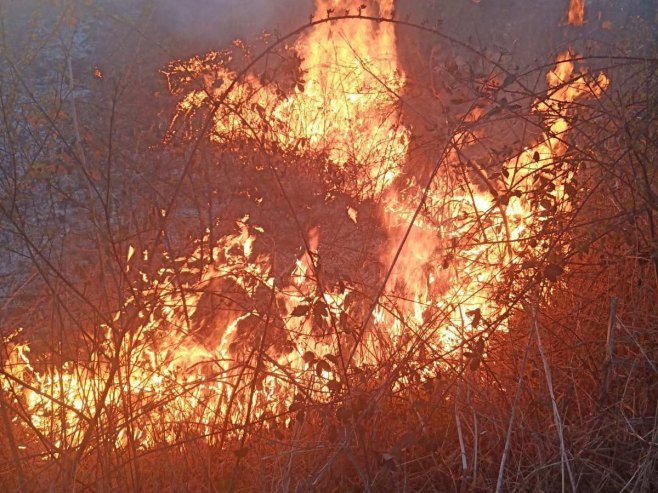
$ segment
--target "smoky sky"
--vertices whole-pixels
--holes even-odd
[[[314,0],[194,0],[190,1],[170,0],[163,0],[158,5],[159,15],[174,38],[194,42],[204,43],[209,48],[216,48],[226,44],[236,38],[242,38],[248,41],[256,37],[263,31],[277,31],[282,32],[300,26],[314,10]]]
[[[433,26],[437,25],[445,33],[475,46],[508,51],[515,56],[522,65],[571,46],[578,50],[578,40],[592,37],[613,42],[616,33],[625,28],[634,17],[640,17],[656,27],[656,0],[587,0],[585,13],[586,21],[584,26],[575,29],[565,26],[569,0],[425,0],[395,0],[398,17]],[[158,0],[157,4],[160,23],[175,49],[178,42],[187,48],[200,51],[225,47],[236,37],[250,42],[263,31],[286,33],[304,24],[315,8],[313,0]],[[344,7],[355,10],[361,1],[344,1]],[[612,29],[601,30],[605,20],[611,21]]]

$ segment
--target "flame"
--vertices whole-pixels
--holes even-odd
[[[411,132],[402,124],[399,106],[406,77],[398,65],[394,25],[386,23],[350,21],[335,25],[331,23],[318,24],[295,43],[293,49],[301,61],[299,70],[303,77],[286,97],[281,97],[279,88],[274,84],[262,84],[256,76],[249,75],[235,87],[215,113],[212,140],[225,146],[244,139],[259,142],[267,148],[324,155],[333,168],[356,178],[348,190],[364,198],[381,195],[392,183],[405,161]],[[179,80],[190,81],[184,74],[204,72],[204,87],[187,93],[180,103],[171,128],[182,118],[189,117],[221,96],[236,79],[237,74],[226,67],[232,58],[212,51],[203,58],[196,57],[186,62],[177,62],[165,70],[172,92],[179,92]],[[315,17],[320,18],[341,7],[341,2],[334,0],[317,1]],[[393,0],[386,0],[375,6],[381,16],[391,15]]]
[[[534,243],[549,216],[545,207],[553,208],[550,215],[570,210],[571,204],[566,189],[573,186],[574,170],[559,171],[568,148],[565,138],[569,128],[566,104],[586,96],[599,97],[610,82],[603,73],[592,79],[584,73],[575,76],[571,53],[567,51],[557,56],[555,69],[547,74],[548,96],[534,103],[533,110],[542,116],[547,130],[538,143],[502,164],[506,174],[496,182],[493,190],[484,192],[468,185],[459,184],[446,175],[444,181],[432,187],[425,208],[441,216],[437,218],[419,217],[413,225],[410,236],[394,272],[394,282],[401,287],[401,295],[411,315],[404,322],[416,332],[439,316],[441,331],[434,335],[438,347],[445,349],[460,346],[464,339],[487,331],[493,323],[501,330],[506,330],[505,303],[496,303],[497,291],[503,280],[503,273],[520,266],[530,259],[541,259],[546,255],[548,248]],[[421,189],[413,182],[406,191],[386,206],[389,227],[393,233],[390,237],[391,244],[384,254],[384,263],[389,266],[421,196]],[[537,204],[530,201],[537,182],[543,179],[553,184],[553,190],[547,193],[550,203]],[[462,164],[454,151],[449,157],[447,164]],[[396,325],[389,315],[379,322],[386,326]],[[459,149],[468,146],[455,137]]]
[[[584,24],[585,10],[585,0],[570,0],[569,8],[567,16],[567,23],[576,26],[580,26]]]
[[[567,190],[574,178],[573,170],[559,171],[567,149],[568,103],[584,96],[597,97],[608,87],[606,76],[575,75],[571,54],[562,53],[547,76],[548,95],[533,104],[547,129],[536,144],[501,164],[506,174],[490,182],[491,190],[481,191],[446,171],[429,189],[423,213],[410,223],[423,191],[412,179],[401,185],[412,131],[403,124],[399,104],[406,79],[398,64],[394,24],[349,20],[338,23],[317,23],[293,45],[305,80],[287,94],[249,74],[241,82],[227,66],[229,54],[217,52],[170,65],[166,72],[172,91],[182,96],[171,129],[186,121],[192,126],[195,113],[213,106],[211,139],[223,147],[251,141],[257,148],[315,157],[314,161],[355,179],[344,190],[358,200],[379,198],[390,243],[381,260],[390,266],[406,230],[410,232],[389,283],[383,291],[362,334],[356,333],[363,318],[363,297],[350,281],[328,286],[319,278],[322,232],[318,226],[306,231],[305,249],[285,279],[276,278],[260,240],[264,232],[247,215],[235,223],[235,230],[209,247],[209,234],[200,240],[189,258],[162,258],[164,267],[155,274],[140,272],[143,286],[101,330],[102,336],[79,361],[33,363],[19,332],[3,339],[2,391],[10,396],[28,431],[33,430],[52,456],[81,444],[96,418],[108,444],[146,448],[200,435],[216,441],[217,433],[265,416],[287,415],[300,402],[327,402],[345,386],[347,354],[357,367],[375,366],[410,352],[421,338],[424,350],[447,351],[489,328],[505,330],[505,304],[497,293],[506,270],[545,255],[548,247],[532,243],[548,218],[542,205],[530,199],[537,182],[544,175],[559,176],[550,194],[552,212],[570,209]],[[465,132],[453,136],[454,147],[446,164],[459,164],[459,151],[471,145]],[[338,1],[318,0],[316,19],[339,7]],[[383,16],[391,16],[393,0],[370,4]],[[126,255],[132,271],[139,269],[131,244]],[[218,107],[214,105],[234,80],[235,88]],[[204,80],[202,89],[189,89],[196,75]],[[474,110],[466,119],[476,123],[483,113]],[[357,209],[349,207],[346,214],[356,224]],[[156,255],[144,250],[143,259]]]

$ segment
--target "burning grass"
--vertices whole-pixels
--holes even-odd
[[[656,384],[640,385],[639,371],[655,377],[655,345],[635,328],[626,325],[615,300],[648,303],[641,297],[655,296],[655,272],[644,266],[646,291],[615,295],[609,315],[600,311],[611,285],[594,275],[591,248],[611,232],[614,220],[592,222],[606,178],[603,166],[594,166],[606,133],[617,137],[616,121],[605,121],[615,104],[608,92],[613,77],[608,70],[589,73],[584,60],[565,51],[545,70],[543,91],[529,90],[529,73],[514,73],[479,54],[488,72],[477,72],[455,60],[432,69],[465,84],[469,98],[451,98],[452,108],[442,110],[446,128],[422,132],[407,122],[416,102],[405,93],[405,74],[397,53],[397,28],[409,28],[410,22],[393,20],[393,2],[370,3],[356,12],[336,13],[334,3],[318,1],[315,18],[292,36],[269,42],[263,54],[254,57],[242,43],[235,43],[248,68],[235,71],[232,52],[216,52],[169,64],[163,72],[178,103],[164,144],[171,146],[189,143],[192,157],[207,140],[218,155],[233,156],[237,176],[249,177],[245,210],[232,210],[235,220],[213,218],[204,236],[195,240],[185,254],[172,256],[160,235],[153,246],[127,244],[119,266],[129,285],[126,300],[97,326],[85,329],[76,359],[30,354],[30,342],[19,330],[3,337],[2,394],[6,482],[26,487],[33,476],[36,491],[52,481],[63,489],[196,490],[444,490],[617,489],[624,483],[654,487]],[[617,369],[614,339],[621,329],[628,338],[624,369]],[[525,136],[491,133],[509,122],[523,122]],[[162,225],[175,222],[176,188],[168,208],[161,211]],[[641,166],[653,151],[649,138],[634,151]],[[626,206],[632,193],[619,184],[617,202]],[[622,429],[625,434],[611,444],[611,431]],[[656,326],[649,307],[642,322]],[[326,214],[305,213],[311,202]],[[647,220],[628,212],[635,227]],[[349,250],[356,253],[345,263],[340,255]],[[430,153],[435,161],[417,164]]]

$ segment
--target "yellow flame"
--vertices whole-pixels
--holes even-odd
[[[379,195],[391,185],[405,161],[411,132],[402,124],[399,108],[405,77],[398,64],[395,31],[393,24],[356,21],[317,24],[295,43],[294,50],[302,60],[300,70],[304,78],[284,99],[275,85],[263,85],[255,75],[249,75],[232,90],[226,101],[215,113],[212,140],[228,146],[241,138],[260,141],[268,148],[325,155],[339,171],[348,172],[357,178],[349,190],[364,198]],[[205,88],[188,92],[179,104],[172,126],[180,119],[190,115],[224,93],[237,75],[220,63],[213,65],[215,72],[204,75]],[[206,63],[218,60],[220,54],[213,52],[202,59],[197,57],[176,65],[165,73],[171,81],[182,73],[203,72]],[[316,4],[316,18],[325,17],[328,10],[341,8],[340,1],[319,0]],[[381,15],[390,15],[393,1],[387,0],[377,6]]]
[[[79,446],[93,416],[98,416],[116,446],[123,447],[132,440],[139,448],[175,442],[189,434],[210,434],[227,423],[238,424],[267,412],[274,414],[289,411],[297,388],[304,388],[311,399],[323,401],[342,384],[338,354],[342,348],[333,332],[350,330],[347,320],[363,316],[346,301],[355,291],[352,286],[319,286],[315,270],[321,255],[319,227],[308,230],[307,251],[303,252],[287,280],[275,283],[268,255],[257,254],[258,237],[264,232],[246,216],[236,223],[236,233],[222,237],[208,252],[208,234],[189,258],[174,259],[155,276],[141,273],[144,284],[139,300],[131,299],[102,330],[100,345],[91,349],[88,361],[68,362],[39,370],[30,362],[28,344],[17,342],[18,333],[4,340],[2,388],[22,404],[32,426],[59,450]],[[415,333],[432,328],[426,344],[438,350],[454,348],[485,321],[502,316],[503,306],[495,303],[495,289],[501,280],[501,268],[521,262],[523,242],[541,226],[542,217],[522,193],[499,200],[511,190],[530,192],[535,175],[553,167],[567,150],[564,135],[569,126],[563,103],[588,95],[597,97],[608,85],[607,77],[574,76],[570,53],[563,53],[547,77],[549,95],[533,105],[548,129],[538,143],[502,165],[510,172],[495,183],[495,193],[460,187],[451,190],[452,181],[430,189],[427,210],[442,211],[445,219],[419,216],[394,273],[393,282],[374,309],[371,324],[355,350],[357,366],[400,355]],[[271,149],[324,154],[335,168],[357,178],[352,192],[359,198],[387,195],[386,211],[391,247],[383,260],[388,266],[420,198],[420,188],[414,184],[396,194],[391,186],[406,158],[411,131],[402,124],[398,104],[406,80],[398,65],[394,24],[351,21],[318,24],[295,43],[306,83],[285,96],[252,75],[240,82],[214,116],[213,140],[226,146],[238,139],[256,140]],[[186,93],[179,105],[175,121],[207,105],[227,88],[237,75],[219,64],[211,74],[205,74],[206,87]],[[169,76],[205,71],[218,52],[194,59],[170,67]],[[566,174],[551,193],[558,207],[567,208],[564,187],[573,176]],[[340,7],[338,1],[318,0],[316,18]],[[131,310],[138,312],[136,326],[126,333],[118,329]],[[393,0],[383,0],[376,5],[382,15],[391,15]],[[270,319],[270,307],[276,306],[281,319]],[[468,146],[468,139],[455,136],[456,145]],[[221,308],[214,310],[206,305],[210,296]],[[356,209],[349,207],[348,215],[356,224]],[[136,249],[131,245],[126,259],[130,261]],[[475,111],[469,118],[476,121],[481,114]]]

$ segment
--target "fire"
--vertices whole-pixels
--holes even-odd
[[[460,182],[447,174],[431,188],[426,203],[435,216],[419,216],[413,226],[408,244],[394,271],[394,280],[403,286],[405,296],[412,299],[411,315],[406,323],[416,331],[427,325],[428,320],[440,320],[441,331],[433,337],[443,349],[458,346],[464,339],[480,333],[487,334],[493,325],[504,330],[506,326],[504,304],[495,303],[496,291],[503,281],[503,273],[543,257],[548,249],[533,242],[550,215],[571,209],[568,190],[574,190],[574,169],[564,168],[563,158],[568,148],[565,140],[569,128],[566,104],[586,96],[598,97],[610,83],[604,73],[592,78],[584,74],[575,77],[571,53],[566,52],[558,56],[555,69],[547,74],[548,96],[534,103],[533,110],[542,116],[547,130],[540,141],[502,164],[503,175],[489,184],[493,189],[485,191]],[[401,236],[408,226],[423,191],[413,182],[402,194],[386,205],[388,222],[394,233],[384,263],[389,265]],[[534,191],[542,180],[554,187],[542,201],[531,201]],[[455,150],[447,159],[446,166],[460,163],[457,149],[464,149],[468,144],[455,135]],[[380,322],[386,325],[396,325],[389,317]]]
[[[348,189],[362,198],[378,196],[390,186],[404,164],[411,132],[401,123],[399,107],[406,77],[398,65],[394,25],[387,23],[374,23],[352,20],[338,24],[322,23],[317,25],[295,43],[293,49],[301,61],[299,70],[303,77],[283,99],[276,84],[262,84],[255,75],[249,75],[235,87],[213,116],[212,141],[229,146],[242,139],[256,142],[268,148],[329,157],[327,163],[338,171],[353,177],[354,183]],[[187,90],[187,74],[203,72],[203,87],[186,93],[179,105],[172,127],[183,117],[190,118],[200,109],[210,105],[224,94],[237,75],[225,66],[232,60],[230,56],[211,51],[206,57],[172,64],[165,70],[172,92]],[[329,11],[339,10],[341,2],[334,0],[319,0],[316,7],[315,18],[325,17]],[[393,0],[384,0],[372,8],[383,17],[392,14]]]
[[[156,274],[141,273],[143,284],[110,323],[102,326],[102,338],[81,360],[39,366],[28,358],[29,346],[17,332],[3,340],[2,392],[12,397],[16,414],[34,437],[29,446],[44,444],[52,456],[81,444],[94,425],[105,441],[121,448],[132,442],[138,449],[177,442],[192,434],[216,441],[217,430],[243,426],[267,415],[289,421],[300,402],[326,402],[339,395],[351,376],[346,367],[378,366],[422,345],[423,351],[450,351],[472,337],[505,327],[505,306],[497,292],[508,271],[545,256],[548,247],[532,242],[552,212],[569,209],[575,171],[563,167],[568,127],[567,103],[581,97],[598,97],[608,85],[606,76],[575,75],[570,53],[563,53],[547,76],[548,95],[534,103],[533,111],[542,116],[546,130],[539,142],[501,163],[504,173],[490,180],[488,191],[471,185],[449,171],[470,142],[465,133],[456,134],[443,171],[429,187],[424,212],[411,221],[423,193],[421,186],[403,175],[412,132],[402,121],[399,101],[404,92],[405,76],[398,64],[394,24],[353,19],[316,24],[294,44],[304,81],[286,93],[250,74],[241,80],[228,68],[229,54],[217,52],[170,65],[165,71],[173,92],[182,96],[171,129],[193,123],[196,114],[213,107],[211,140],[226,148],[249,141],[256,149],[302,156],[352,178],[342,191],[358,201],[375,198],[381,206],[390,244],[381,261],[390,266],[406,230],[410,235],[374,308],[369,325],[362,327],[365,302],[351,281],[326,286],[317,270],[323,253],[319,226],[306,230],[305,249],[285,279],[275,278],[270,257],[260,240],[265,231],[245,216],[235,224],[235,231],[208,247],[209,237],[202,238],[189,258],[162,259],[165,266]],[[553,187],[542,202],[533,199],[537,185],[550,176]],[[339,6],[337,1],[317,0],[316,20]],[[384,17],[391,17],[392,0],[368,6]],[[126,254],[132,270],[139,270],[132,244]],[[346,214],[357,224],[357,209],[349,207]],[[190,90],[192,81],[201,78],[204,87]],[[475,124],[482,114],[475,111],[468,119]],[[234,89],[216,106],[232,82]]]
[[[567,20],[568,24],[576,26],[580,26],[584,24],[585,10],[585,0],[570,0],[569,8],[567,16]]]

